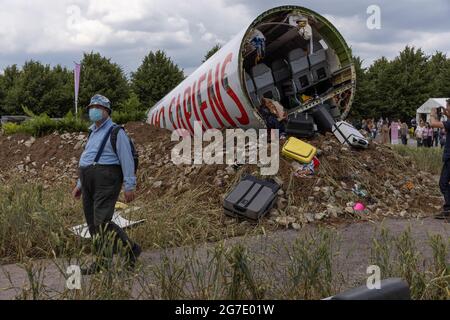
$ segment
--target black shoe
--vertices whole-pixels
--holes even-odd
[[[450,211],[444,211],[434,216],[435,219],[442,220],[450,220]]]
[[[135,243],[129,253],[128,258],[128,269],[132,270],[135,268],[136,262],[138,258],[142,252],[142,248],[137,244]]]
[[[90,266],[82,268],[81,269],[81,274],[84,275],[91,275],[99,273],[102,269],[101,265],[98,265],[100,264],[93,262]]]

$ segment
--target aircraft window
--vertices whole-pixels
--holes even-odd
[[[169,116],[171,123],[174,123],[173,114],[172,112],[169,112]]]
[[[223,85],[225,89],[226,90],[230,89],[228,78],[226,75],[223,80]]]
[[[191,99],[189,99],[187,103],[188,114],[189,113],[191,113]]]

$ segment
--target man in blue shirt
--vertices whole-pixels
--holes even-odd
[[[447,117],[447,121],[441,121],[436,108],[431,110],[431,127],[441,129],[445,128],[446,134],[446,140],[443,153],[443,168],[441,174],[439,185],[442,193],[444,195],[445,203],[443,207],[443,211],[439,214],[435,216],[437,219],[441,219],[445,220],[450,221],[450,158],[450,98],[445,102],[447,103],[446,108],[441,107],[443,115]]]
[[[124,130],[119,130],[117,134],[116,147],[116,153],[110,141],[112,127],[115,126],[110,117],[112,111],[110,102],[106,97],[97,94],[91,98],[88,108],[90,120],[95,123],[90,127],[90,135],[84,151],[80,157],[79,166],[79,178],[72,194],[77,199],[83,198],[83,208],[88,227],[92,237],[99,235],[102,240],[107,238],[103,233],[114,233],[114,248],[116,248],[118,239],[122,242],[123,247],[127,249],[129,266],[133,268],[137,258],[141,252],[140,246],[130,240],[124,230],[111,221],[113,216],[115,206],[123,184],[124,188],[124,194],[126,202],[134,201],[136,182],[134,160],[129,139]],[[82,269],[82,274],[92,274],[101,270],[103,263],[98,261],[86,269]],[[103,150],[99,152],[103,141],[109,135]]]

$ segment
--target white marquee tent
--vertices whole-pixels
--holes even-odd
[[[417,109],[416,116],[418,122],[421,118],[422,119],[428,122],[430,119],[430,115],[431,111],[433,108],[437,108],[442,106],[445,107],[446,105],[446,100],[450,98],[430,98],[421,106]]]

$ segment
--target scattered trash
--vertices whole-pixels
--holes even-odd
[[[364,198],[368,196],[368,194],[367,190],[362,189],[360,185],[357,184],[356,183],[352,189],[353,193],[358,196]]]
[[[284,217],[278,217],[275,219],[276,223],[280,225],[285,227],[289,227],[290,224],[295,223],[296,219],[292,217],[282,216]]]
[[[358,211],[365,211],[366,209],[365,205],[361,203],[356,203],[353,208],[353,210]]]
[[[291,165],[294,170],[294,176],[299,178],[302,177],[308,177],[313,176],[315,172],[314,163],[313,161],[308,164],[301,164],[295,161],[294,160],[291,164]]]
[[[412,191],[415,187],[414,183],[412,181],[408,181],[404,186],[404,188],[410,191]]]
[[[318,169],[320,165],[320,161],[317,157],[316,155],[313,159],[314,169],[316,170]]]
[[[117,201],[115,205],[115,209],[124,210],[128,208],[128,205],[124,203]]]

